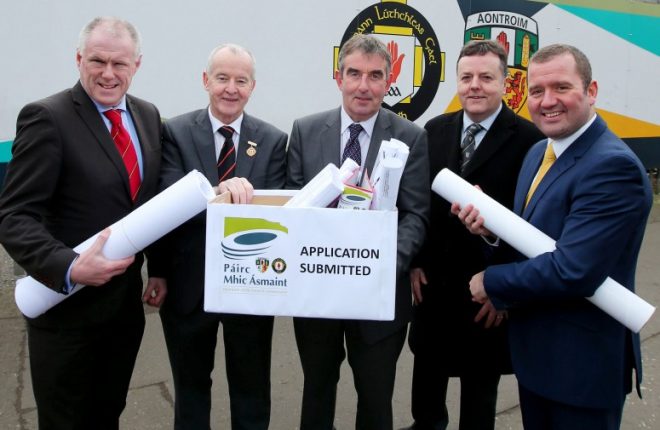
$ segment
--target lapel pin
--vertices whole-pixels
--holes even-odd
[[[248,141],[249,148],[247,148],[246,153],[249,157],[252,157],[256,155],[257,151],[256,146],[257,148],[257,144],[251,141]]]

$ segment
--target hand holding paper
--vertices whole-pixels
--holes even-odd
[[[202,174],[194,170],[159,194],[110,227],[111,233],[103,247],[103,253],[107,259],[118,260],[129,258],[205,209],[208,201],[216,196],[212,186]],[[15,299],[18,307],[25,316],[35,318],[80,290],[85,286],[78,283],[68,295],[61,294],[43,285],[30,276],[17,280]],[[101,233],[97,233],[73,249],[80,254],[91,248]]]
[[[449,170],[445,168],[438,173],[432,184],[432,190],[450,202],[457,202],[463,207],[470,205],[477,207],[485,220],[484,226],[524,255],[530,258],[555,249],[555,241],[539,230]],[[598,288],[593,296],[586,298],[591,302],[612,317],[634,332],[639,332],[652,316],[655,311],[654,307],[612,279],[608,277],[605,282]]]

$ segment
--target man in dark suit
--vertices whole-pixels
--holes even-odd
[[[409,146],[410,152],[401,180],[397,203],[399,217],[398,230],[397,287],[394,321],[385,322],[336,320],[309,318],[294,318],[294,328],[304,374],[304,388],[302,406],[301,429],[328,430],[333,426],[337,385],[341,363],[347,354],[353,372],[358,401],[356,428],[378,430],[392,429],[392,411],[391,404],[397,361],[402,349],[411,312],[411,299],[408,272],[410,262],[421,246],[426,228],[429,199],[429,189],[426,133],[412,123],[380,107],[390,83],[391,59],[386,47],[374,36],[356,35],[344,44],[339,55],[339,69],[335,77],[344,101],[340,108],[305,117],[294,122],[288,149],[287,186],[294,188],[302,187],[330,162],[339,165],[349,141],[350,128],[355,122],[361,126],[358,157],[363,170],[371,171],[382,140],[396,138]]]
[[[57,292],[68,293],[76,283],[88,286],[39,317],[27,321],[31,373],[40,429],[117,429],[144,328],[141,269],[143,258],[141,254],[113,262],[105,258],[101,249],[110,232],[106,230],[89,250],[78,255],[72,248],[129,213],[156,193],[160,167],[161,122],[158,110],[151,104],[126,94],[141,61],[139,34],[130,23],[114,18],[96,18],[83,28],[76,57],[81,80],[72,88],[25,106],[18,115],[16,136],[0,202],[0,240],[14,260],[32,277]],[[123,159],[110,130],[126,137],[124,150],[133,154],[131,159]],[[114,125],[107,116],[113,115],[120,124]],[[162,296],[162,291],[156,290],[156,301]]]
[[[574,46],[552,45],[541,49],[532,57],[529,68],[529,110],[534,122],[548,138],[532,147],[522,165],[514,200],[514,212],[557,241],[555,250],[527,260],[521,256],[514,263],[492,266],[474,276],[469,285],[473,296],[479,303],[490,299],[497,309],[509,309],[511,359],[519,384],[521,410],[525,429],[619,429],[625,395],[632,390],[632,368],[636,369],[637,389],[641,380],[640,338],[587,300],[608,276],[633,291],[636,262],[652,202],[651,188],[641,163],[628,147],[610,131],[594,109],[598,87],[592,76],[588,58]],[[473,232],[484,233],[483,219],[470,204],[461,209],[457,205],[452,208]]]
[[[448,413],[445,403],[449,377],[461,377],[460,430],[486,430],[494,428],[498,384],[501,373],[511,373],[504,313],[497,314],[490,303],[480,304],[473,302],[469,289],[469,279],[487,266],[493,254],[484,240],[469,233],[458,219],[450,215],[450,204],[434,193],[431,198],[431,222],[426,241],[411,270],[411,282],[416,304],[408,342],[414,354],[412,397],[412,413],[415,423],[411,428],[418,430],[444,430],[448,424]],[[508,208],[512,207],[516,178],[527,149],[544,137],[532,123],[518,116],[502,103],[507,73],[507,53],[498,42],[488,40],[470,42],[462,48],[457,61],[457,93],[464,109],[432,118],[425,126],[429,136],[429,154],[431,179],[442,169],[447,167],[473,184],[477,184],[487,193]],[[481,127],[472,135],[472,124],[477,124]],[[488,360],[484,363],[482,351],[488,351]],[[473,138],[475,149],[465,147]]]
[[[159,252],[163,278],[151,280],[169,291],[160,313],[175,384],[175,429],[210,429],[211,393],[211,373],[213,369],[218,326],[222,323],[233,429],[268,429],[270,415],[270,376],[273,317],[204,313],[203,303],[206,226],[206,215],[202,213],[173,232],[161,242]],[[231,191],[234,203],[250,203],[253,189],[279,189],[284,188],[287,135],[273,126],[244,112],[244,108],[255,86],[253,55],[240,46],[228,44],[219,46],[212,51],[202,79],[210,100],[209,107],[168,120],[164,127],[163,157],[161,188],[167,187],[195,168],[205,174],[211,183],[217,183],[217,192]]]

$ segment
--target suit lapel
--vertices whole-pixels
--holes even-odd
[[[218,183],[218,177],[217,162],[215,150],[215,139],[207,109],[202,109],[196,117],[194,122],[190,128],[190,133],[192,140],[191,144],[196,152],[204,174],[211,183],[215,185]]]
[[[389,112],[382,108],[381,108],[375,123],[370,141],[365,164],[365,171],[371,176],[373,169],[382,141],[391,139],[391,133],[390,129],[391,125],[391,121],[389,117]]]
[[[317,143],[320,150],[321,158],[321,165],[319,170],[325,167],[328,163],[332,163],[339,167],[341,159],[340,155],[341,141],[341,131],[340,108],[331,112],[325,123],[319,133],[319,139]]]
[[[73,87],[72,92],[75,108],[83,121],[95,137],[99,145],[114,166],[116,171],[121,177],[127,194],[130,195],[130,187],[125,166],[121,157],[113,141],[109,131],[99,113],[98,110],[79,82]]]
[[[445,126],[439,135],[443,140],[446,134],[446,141],[448,146],[447,153],[447,167],[452,171],[460,174],[460,168],[462,152],[460,146],[463,126],[462,121],[463,111],[461,110],[454,114],[452,119]],[[434,142],[435,145],[445,145],[445,142]]]
[[[497,153],[500,149],[509,139],[513,132],[511,128],[514,123],[513,112],[503,105],[502,109],[480,143],[470,161],[467,165],[463,174],[464,177],[468,175],[486,163],[491,157]]]
[[[160,155],[160,151],[157,151],[153,142],[154,136],[148,133],[147,129],[144,123],[143,116],[137,103],[128,95],[126,97],[126,103],[136,130],[141,150],[142,162],[142,182],[144,184],[155,165],[159,165],[159,161],[154,158]],[[141,186],[135,201],[139,201],[141,195],[145,187]],[[158,176],[159,172],[155,172],[154,175]],[[125,182],[128,184],[128,177]],[[130,191],[130,183],[129,188]]]
[[[239,142],[236,157],[237,163],[235,176],[240,177],[250,177],[254,164],[255,159],[258,155],[258,132],[257,126],[250,116],[244,113],[239,136]],[[247,152],[251,145],[247,144],[249,140],[257,144],[255,148],[257,151],[254,156],[249,156]]]
[[[605,123],[598,116],[593,124],[567,148],[555,162],[548,171],[539,184],[536,189],[523,213],[525,219],[528,219],[532,214],[537,203],[543,196],[557,179],[576,164],[579,160],[595,141],[600,134],[606,129]],[[525,196],[534,176],[540,165],[543,155],[542,153],[536,165],[536,170],[533,171],[526,190],[525,191]],[[541,145],[544,153],[546,145]]]

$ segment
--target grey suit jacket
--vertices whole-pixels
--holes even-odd
[[[164,306],[172,306],[178,313],[187,314],[202,300],[204,284],[205,243],[205,232],[206,216],[204,212],[183,225],[161,240],[157,246],[157,262],[150,266],[150,275],[165,277],[168,283],[168,294]],[[164,189],[195,169],[203,173],[213,185],[217,185],[218,179],[213,132],[206,108],[187,113],[166,121],[164,128],[163,153],[160,188]],[[280,189],[284,187],[286,171],[286,147],[287,135],[276,127],[245,113],[241,126],[237,155],[236,177],[246,177],[256,189]],[[256,144],[256,154],[251,157],[247,154],[248,140]]]
[[[385,109],[380,108],[367,154],[365,166],[368,171],[372,170],[382,140],[395,138],[409,145],[410,153],[402,176],[397,203],[398,212],[397,267],[397,282],[395,319],[391,322],[380,322],[370,321],[360,322],[361,330],[366,342],[376,342],[399,329],[410,320],[412,305],[409,277],[409,265],[423,243],[428,222],[429,202],[429,168],[427,156],[427,137],[425,131],[411,122]],[[305,185],[324,167],[329,163],[340,164],[340,107],[299,119],[294,122],[289,142],[287,174],[287,187],[297,189]]]

